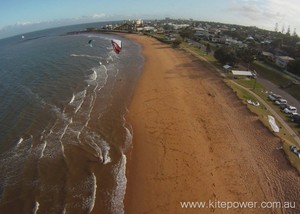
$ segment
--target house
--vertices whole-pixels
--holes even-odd
[[[270,52],[267,52],[263,51],[262,54],[263,58],[271,61],[275,61],[274,60],[275,57],[273,56],[275,55]]]
[[[157,31],[155,27],[149,26],[145,26],[143,29],[144,32],[156,32]]]
[[[250,71],[245,71],[233,70],[231,71],[232,73],[235,77],[238,76],[250,77],[254,77],[255,79],[255,74],[254,73]]]
[[[210,40],[214,43],[220,43],[220,41],[221,39],[217,37],[214,37]]]
[[[207,37],[208,35],[208,31],[202,28],[195,28],[196,32],[195,31],[194,37],[199,38]]]
[[[226,65],[223,66],[223,67],[225,71],[226,72],[230,72],[230,70],[231,66],[226,64]]]
[[[221,31],[217,28],[210,28],[208,31],[209,33],[213,35],[217,35],[221,33]]]
[[[288,56],[277,56],[276,59],[276,61],[275,61],[277,65],[283,68],[286,68],[288,63],[293,60],[294,60],[294,59]]]

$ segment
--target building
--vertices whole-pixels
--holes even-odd
[[[225,72],[230,72],[230,71],[232,67],[231,66],[226,64],[226,65],[223,66]]]
[[[142,26],[143,24],[143,20],[139,19],[138,20],[134,20],[132,24],[138,27],[138,26]]]
[[[262,53],[262,57],[265,59],[269,60],[270,61],[274,61],[274,57],[275,59],[274,54],[271,54],[273,53],[263,51]]]
[[[195,32],[194,37],[199,38],[208,37],[209,34],[207,30],[203,28],[198,28],[200,27],[194,29],[197,31]]]
[[[294,59],[288,56],[277,56],[276,59],[276,61],[275,61],[277,65],[283,68],[286,68],[288,63],[293,60],[294,60]]]
[[[232,72],[232,73],[235,77],[238,76],[251,77],[255,77],[256,76],[253,72],[249,71],[243,71],[235,70],[230,71]]]

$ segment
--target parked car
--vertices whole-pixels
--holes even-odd
[[[289,106],[288,104],[280,104],[280,109],[283,110],[286,108],[290,107]]]
[[[289,107],[284,109],[283,112],[287,114],[290,114],[298,112],[297,111],[296,107],[290,106]]]
[[[296,123],[300,122],[300,115],[297,113],[293,113],[289,116],[291,117],[291,121],[294,122],[298,122]]]
[[[290,146],[290,150],[300,158],[300,150],[298,150],[296,146],[292,145]]]
[[[275,104],[279,105],[282,104],[287,104],[287,100],[283,99],[279,99],[275,101]]]
[[[268,95],[268,97],[271,101],[275,101],[282,98],[280,95],[273,94],[269,94],[271,95]]]

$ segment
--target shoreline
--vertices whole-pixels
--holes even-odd
[[[282,183],[290,176],[296,173],[287,169],[290,167],[282,153],[272,154],[269,148],[274,148],[281,142],[259,123],[257,116],[251,114],[241,102],[219,77],[214,74],[201,63],[193,57],[171,48],[167,45],[145,36],[129,34],[124,36],[134,40],[142,46],[145,60],[144,68],[136,87],[126,118],[133,128],[133,136],[132,149],[127,156],[127,165],[126,169],[127,185],[125,197],[125,213],[187,213],[200,211],[207,212],[213,211],[209,209],[198,210],[181,209],[180,201],[207,201],[211,200],[244,201],[269,201],[283,199],[297,199],[299,188],[291,191],[295,194],[285,194],[287,190],[295,185]],[[286,172],[277,177],[278,170],[274,158],[282,161]],[[260,213],[261,209],[253,210],[242,210],[248,213]],[[279,192],[272,190],[275,185],[280,186],[283,191]],[[293,182],[300,183],[299,178],[293,177]],[[242,209],[237,209],[230,213],[240,213]],[[270,170],[263,165],[271,163]],[[257,140],[252,136],[260,136],[256,143],[251,142]],[[282,209],[275,212],[281,213]],[[243,116],[244,121],[239,120]],[[254,160],[258,154],[258,160]],[[271,210],[263,210],[271,213]]]

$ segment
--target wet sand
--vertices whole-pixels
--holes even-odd
[[[289,164],[284,155],[283,151],[275,149],[280,145],[280,140],[272,135],[235,95],[223,82],[219,76],[202,62],[182,51],[173,49],[169,46],[161,43],[150,37],[134,35],[126,35],[142,45],[145,58],[144,71],[139,81],[129,108],[128,119],[133,129],[133,146],[131,151],[128,155],[127,177],[128,181],[125,199],[125,213],[135,214],[142,213],[284,213],[300,213],[300,180],[298,174]],[[260,203],[264,201],[295,202],[297,208],[293,209],[278,208],[272,209],[253,208],[249,209],[228,209],[215,206],[208,206],[209,201],[254,202]],[[185,201],[199,201],[206,202],[206,208],[182,209],[180,203]]]

